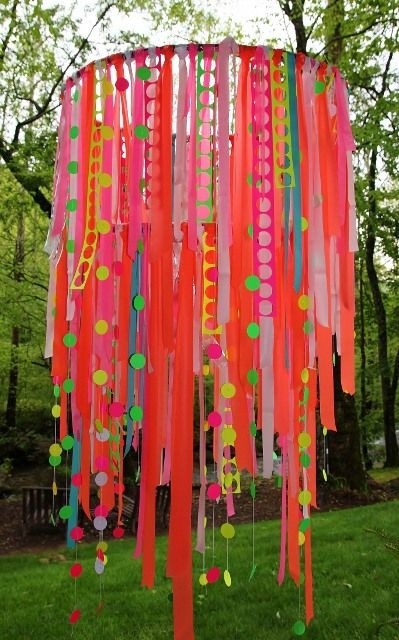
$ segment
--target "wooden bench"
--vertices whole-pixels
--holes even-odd
[[[68,503],[69,490],[65,488],[58,488],[56,495],[53,495],[53,490],[49,487],[28,486],[22,488],[22,508],[23,534],[25,535],[27,531],[33,528],[38,529],[42,529],[51,526],[62,526],[64,521],[61,520],[58,515],[59,509],[64,505]]]
[[[66,522],[60,518],[58,514],[60,508],[68,503],[68,488],[57,488],[57,494],[53,496],[53,490],[49,487],[43,487],[31,486],[22,488],[22,508],[23,530],[24,535],[28,530],[48,528],[49,526],[64,527]],[[137,534],[140,493],[140,486],[136,485],[133,497],[123,495],[122,516],[122,521],[127,530]],[[156,525],[158,529],[166,529],[168,525],[170,502],[170,485],[159,485],[156,490]],[[109,521],[114,524],[118,516],[118,507],[116,506],[109,515]],[[81,513],[79,519],[82,524],[85,518]]]

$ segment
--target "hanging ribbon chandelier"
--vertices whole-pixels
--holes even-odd
[[[219,533],[228,540],[234,536],[235,495],[240,491],[240,473],[248,472],[256,506],[256,476],[271,477],[275,455],[279,455],[282,508],[279,583],[287,569],[298,586],[304,573],[305,623],[312,619],[311,508],[316,506],[316,406],[324,429],[335,429],[333,365],[334,348],[341,359],[341,385],[346,392],[354,393],[354,253],[357,247],[352,164],[353,140],[350,127],[346,84],[337,68],[304,56],[262,46],[240,46],[228,39],[217,45],[164,46],[133,51],[91,63],[67,80],[63,91],[55,171],[53,212],[47,243],[50,259],[46,354],[53,360],[55,440],[50,449],[50,461],[55,471],[64,450],[71,454],[71,483],[68,502],[60,516],[68,520],[68,543],[73,546],[84,534],[77,521],[79,504],[102,536],[113,508],[119,513],[113,536],[123,536],[124,459],[131,449],[137,452],[140,470],[140,504],[135,555],[142,558],[142,585],[152,587],[155,573],[155,496],[158,485],[170,484],[171,500],[166,573],[172,579],[175,640],[193,639],[192,494],[194,463],[199,470],[197,551],[205,551],[204,518],[208,502],[217,501],[225,505],[226,520]],[[96,572],[104,571],[104,549],[97,545]],[[215,570],[199,576],[202,585],[213,581]],[[228,587],[232,579],[227,568],[222,574]],[[93,483],[97,493],[93,512],[91,497]],[[215,467],[215,478],[207,474],[209,463]],[[79,609],[71,613],[71,622],[77,622]],[[195,395],[200,417],[193,416]]]

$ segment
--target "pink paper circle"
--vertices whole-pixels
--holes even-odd
[[[208,422],[210,426],[215,428],[219,426],[222,422],[222,417],[220,413],[216,411],[212,411],[208,416]]]
[[[220,498],[221,492],[221,487],[216,483],[212,483],[214,484],[209,485],[207,489],[207,494],[208,498],[212,500],[216,500]]]
[[[81,564],[79,563],[75,563],[71,566],[70,570],[70,574],[72,578],[78,578],[81,574],[83,569]]]
[[[109,510],[107,506],[103,504],[100,504],[95,507],[94,513],[96,517],[99,516],[107,517]]]
[[[129,82],[126,78],[122,77],[121,77],[117,79],[115,83],[115,86],[118,91],[126,91],[129,86]]]
[[[220,577],[221,572],[219,568],[217,567],[213,567],[208,570],[208,571],[206,575],[208,582],[208,583],[212,583],[217,582]]]
[[[207,347],[207,354],[210,359],[216,359],[220,358],[222,354],[222,350],[219,344],[215,343],[212,344]]]
[[[77,487],[81,486],[82,482],[82,477],[81,473],[76,473],[72,475],[71,480],[71,484],[76,487]]]
[[[81,614],[81,611],[78,609],[76,609],[72,611],[69,617],[69,622],[72,624],[74,624],[78,622],[80,618]]]
[[[71,539],[75,541],[78,541],[82,539],[84,533],[82,528],[78,526],[76,526],[71,529],[70,534]]]
[[[110,417],[118,418],[122,416],[124,412],[124,405],[120,402],[114,402],[109,405],[109,409],[108,409]]]

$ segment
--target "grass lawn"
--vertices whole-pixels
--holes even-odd
[[[158,545],[158,576],[155,588],[149,591],[140,587],[140,562],[131,558],[134,541],[130,539],[112,542],[103,582],[105,606],[101,612],[96,611],[100,596],[100,580],[93,570],[94,558],[94,545],[83,544],[79,546],[79,558],[84,568],[82,575],[77,581],[77,603],[82,612],[81,620],[72,627],[67,620],[74,605],[74,582],[68,574],[74,556],[72,552],[51,550],[45,555],[17,555],[0,558],[0,635],[3,640],[60,640],[71,637],[75,640],[158,640],[173,638],[170,582],[163,575],[167,538],[160,538]],[[385,547],[383,540],[371,533],[365,532],[365,528],[380,528],[395,536],[399,530],[399,501],[393,501],[371,506],[313,515],[313,530],[315,601],[316,616],[303,637],[314,640],[372,640],[380,623],[399,615],[399,555]],[[252,525],[237,525],[235,538],[229,543],[229,567],[233,583],[228,589],[223,581],[201,588],[197,579],[202,570],[202,555],[194,554],[195,575],[194,596],[196,640],[290,640],[293,636],[291,626],[298,619],[299,593],[289,578],[280,589],[276,583],[279,549],[279,522],[257,523],[255,530],[255,561],[258,568],[249,582],[252,560]],[[216,531],[215,564],[224,569],[226,556],[226,543]],[[399,626],[381,629],[380,640],[399,639]],[[211,548],[206,557],[207,568],[213,564]],[[212,545],[212,531],[207,535]]]
[[[377,482],[381,483],[388,482],[397,478],[399,478],[399,467],[395,467],[393,468],[380,468],[372,469],[368,471],[369,475]]]

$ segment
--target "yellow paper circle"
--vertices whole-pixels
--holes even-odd
[[[100,281],[106,280],[109,276],[109,271],[108,267],[104,266],[99,266],[96,271],[96,275],[97,279],[102,280]]]
[[[298,443],[301,448],[306,448],[310,446],[311,442],[311,437],[307,432],[303,432],[299,434],[298,439]]]
[[[227,522],[227,523],[222,524],[220,530],[222,536],[227,539],[232,539],[235,535],[235,529],[233,525],[231,523]]]
[[[61,414],[61,409],[60,405],[54,405],[52,408],[52,414],[54,418],[59,418]]]
[[[222,439],[224,443],[229,445],[233,445],[236,439],[236,434],[237,436],[235,429],[231,427],[224,427],[222,431]]]
[[[102,136],[105,140],[109,140],[113,138],[113,129],[111,126],[107,125],[103,125],[101,128],[101,132]]]
[[[112,95],[113,93],[113,89],[114,89],[113,85],[111,81],[105,78],[102,81],[102,90],[104,95]]]
[[[299,297],[298,302],[298,307],[302,310],[307,310],[309,307],[309,296],[303,294]]]
[[[54,443],[49,447],[49,451],[50,455],[56,456],[60,456],[62,453],[62,448],[58,443]]]
[[[304,384],[306,384],[309,380],[309,371],[307,368],[303,368],[301,374],[301,379]]]
[[[103,335],[107,333],[108,329],[108,325],[107,321],[103,320],[98,320],[95,324],[95,332],[99,335]]]
[[[99,219],[96,224],[97,230],[100,234],[106,234],[110,232],[111,226],[109,222],[109,221],[103,219]]]
[[[304,505],[308,505],[311,501],[312,495],[311,497],[311,492],[308,490],[304,490],[299,492],[298,501],[302,506]]]
[[[205,364],[204,366],[203,364],[203,375],[209,375],[210,370],[209,365]]]
[[[100,550],[104,552],[104,553],[107,551],[108,547],[108,543],[105,541],[101,541],[97,544],[96,549],[97,551]]]
[[[305,534],[303,532],[299,531],[298,534],[298,545],[301,546],[305,543]]]
[[[226,569],[224,572],[224,581],[227,587],[230,587],[232,582],[230,572]]]
[[[204,431],[209,431],[210,427],[209,423],[206,419],[203,424],[203,427]]]
[[[202,573],[199,577],[199,583],[201,586],[205,586],[209,583],[208,582],[207,578],[206,573]]]
[[[98,181],[101,187],[107,188],[111,186],[112,182],[112,177],[110,174],[106,173],[100,173],[98,177]]]
[[[102,385],[106,383],[108,379],[108,374],[103,370],[99,369],[95,371],[94,370],[92,377],[94,383],[98,385]]]
[[[228,383],[224,383],[221,387],[221,395],[225,398],[231,398],[235,395],[236,391],[236,388],[234,384],[227,382]]]

